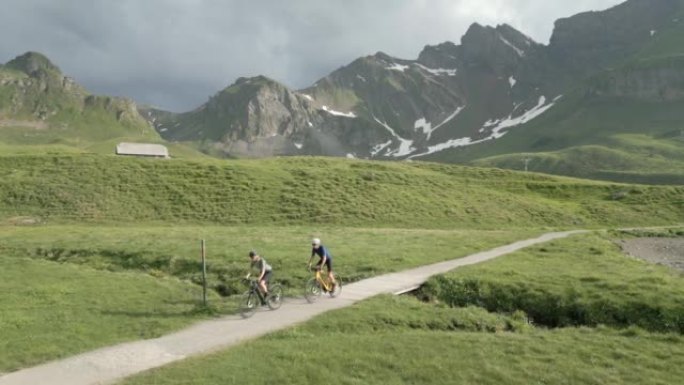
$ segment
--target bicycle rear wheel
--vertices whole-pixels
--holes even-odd
[[[340,295],[342,290],[342,279],[338,276],[335,277],[336,283],[336,285],[333,290],[329,292],[330,297],[336,297]]]
[[[315,302],[322,292],[321,288],[318,282],[315,278],[310,278],[312,279],[308,280],[305,286],[305,290],[304,295],[307,302],[311,303]]]
[[[283,294],[283,290],[280,284],[275,284],[269,288],[269,295],[267,299],[267,304],[270,309],[273,310],[279,309],[282,304]]]
[[[244,293],[241,300],[240,305],[240,313],[243,318],[248,318],[252,316],[260,305],[260,300],[257,294],[253,291],[249,291]]]

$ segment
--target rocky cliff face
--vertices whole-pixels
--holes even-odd
[[[298,144],[302,142],[306,128],[319,123],[320,117],[309,101],[304,97],[265,77],[258,77],[250,79],[240,79],[232,86],[212,98],[198,113],[207,117],[216,124],[204,126],[216,140],[215,148],[232,155],[243,156],[263,156],[296,154]],[[196,116],[190,115],[184,119],[195,120]],[[223,117],[232,117],[232,119],[223,119]],[[228,123],[227,127],[223,126],[224,122]]]
[[[178,114],[149,110],[144,112],[166,140],[200,142],[204,151],[224,156],[236,156],[255,157],[285,155],[325,154],[344,156],[356,145],[367,140],[366,135],[374,131],[348,124],[356,115],[334,110],[318,102],[310,95],[293,91],[273,80],[262,76],[251,78],[242,78],[214,96],[206,103],[194,111]]]
[[[682,0],[630,0],[605,11],[599,12],[587,12],[556,21],[554,30],[548,49],[556,64],[579,76],[609,68],[633,55],[651,39],[652,35],[671,23],[682,8]]]
[[[661,60],[656,60],[640,63],[615,70],[609,71],[596,80],[591,90],[594,94],[607,97],[615,97],[652,102],[671,102],[684,99],[684,58],[668,58]]]

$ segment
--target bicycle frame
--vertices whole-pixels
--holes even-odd
[[[328,275],[323,274],[320,269],[310,270],[314,272],[314,276],[307,280],[305,285],[304,296],[308,303],[312,303],[323,293],[327,294],[331,297],[337,297],[341,292],[342,284],[339,276],[335,276],[335,284],[330,280]]]
[[[258,284],[256,279],[251,279],[249,280],[250,284],[250,288],[249,291],[255,293],[258,297],[261,303],[263,304],[267,301],[266,300],[263,294],[260,289],[259,290]]]
[[[327,292],[332,291],[332,283],[330,283],[329,279],[327,276],[323,276],[320,269],[316,270],[315,277],[317,281],[324,290],[329,291]]]

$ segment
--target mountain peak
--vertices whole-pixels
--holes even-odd
[[[238,78],[234,84],[228,87],[247,87],[255,90],[265,88],[282,89],[289,90],[289,87],[282,83],[276,80],[266,76],[262,75],[258,75],[251,77],[244,77]]]
[[[430,45],[425,46],[419,55],[418,62],[429,67],[440,68],[452,68],[458,65],[458,61],[460,56],[460,47],[449,41],[447,41],[440,44],[432,46]]]
[[[263,75],[256,75],[258,76],[248,77],[241,77],[236,80],[234,84],[235,85],[248,84],[252,83],[265,84],[281,84],[275,80]]]
[[[516,45],[526,46],[530,46],[534,44],[538,44],[531,38],[510,25],[503,23],[505,24],[497,25],[496,30],[499,34],[507,40]]]
[[[386,53],[382,51],[378,51],[374,56],[375,56],[382,59],[391,59],[392,57]]]
[[[516,61],[525,56],[534,43],[530,38],[508,25],[500,25],[495,28],[490,26],[483,26],[477,23],[473,23],[469,28],[461,40],[464,57],[467,61],[483,63],[488,63],[505,61],[511,63]]]
[[[20,71],[30,75],[38,71],[52,72],[61,73],[60,69],[49,60],[45,55],[35,52],[30,51],[17,57],[6,64],[6,67]]]
[[[264,89],[284,90],[288,88],[286,86],[268,77],[261,75],[251,77],[240,77],[235,82],[219,92],[217,96],[224,94],[233,94],[252,95]]]
[[[478,23],[472,23],[469,27],[464,35],[462,36],[461,41],[462,45],[466,45],[469,42],[474,41],[478,41],[482,40],[486,36],[490,36],[494,34],[494,29],[488,26],[486,27]]]
[[[468,29],[462,38],[462,44],[466,45],[470,43],[479,44],[490,41],[497,41],[508,42],[528,46],[535,42],[529,37],[508,24],[501,24],[496,26],[495,28],[490,26],[483,26],[477,23],[473,23]]]

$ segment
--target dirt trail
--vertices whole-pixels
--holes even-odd
[[[0,119],[0,128],[5,127],[11,127],[32,128],[38,130],[45,130],[48,126],[46,122],[40,121],[22,121],[16,120]]]

